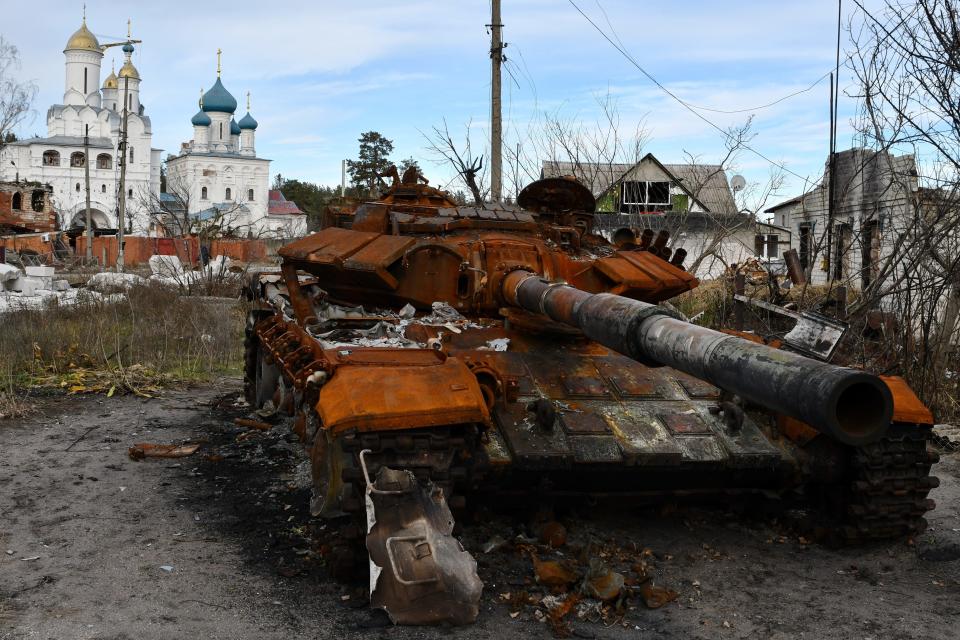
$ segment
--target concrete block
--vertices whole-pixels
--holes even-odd
[[[55,268],[51,266],[27,266],[25,269],[26,275],[30,276],[51,277],[55,275]]]
[[[70,290],[70,285],[69,280],[59,279],[57,280],[53,280],[52,284],[52,288],[54,291],[61,292]]]
[[[154,255],[149,258],[149,265],[153,274],[164,277],[178,277],[183,274],[184,270],[179,258],[174,255]]]
[[[7,289],[11,291],[16,291],[26,295],[34,295],[37,290],[50,290],[52,287],[52,277],[42,277],[26,275],[22,275],[15,280],[7,282]]]
[[[23,275],[23,272],[15,266],[4,263],[0,263],[0,283],[14,280]]]

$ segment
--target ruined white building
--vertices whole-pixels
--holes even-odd
[[[160,191],[161,150],[152,148],[151,123],[140,100],[141,77],[132,62],[133,42],[101,44],[87,26],[84,18],[81,27],[69,37],[63,52],[65,57],[65,85],[63,103],[52,105],[47,112],[47,137],[17,141],[5,146],[0,154],[0,181],[30,181],[52,185],[54,204],[64,227],[84,227],[86,206],[85,163],[89,162],[92,218],[94,228],[117,228],[119,224],[120,145],[125,96],[128,116],[128,140],[126,156],[126,193],[127,229],[138,233],[148,228],[147,203],[150,195]],[[115,46],[123,48],[124,60],[119,73],[111,72],[100,86],[100,74],[105,50]],[[84,134],[89,135],[89,160],[84,153]]]
[[[829,165],[820,184],[808,192],[765,210],[772,216],[772,222],[791,231],[792,247],[797,250],[801,264],[813,284],[823,284],[830,280],[857,288],[865,287],[876,278],[880,262],[896,250],[895,240],[912,226],[919,186],[916,162],[913,155],[896,156],[863,148],[855,148],[836,153],[835,158],[835,206],[831,215],[829,204]]]

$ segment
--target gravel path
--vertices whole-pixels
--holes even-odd
[[[460,629],[382,628],[382,618],[366,609],[361,583],[346,586],[330,579],[324,567],[324,524],[308,518],[305,468],[300,450],[280,430],[239,441],[231,404],[240,382],[228,379],[220,384],[148,400],[131,397],[57,397],[41,400],[39,413],[28,419],[0,423],[0,639],[295,638],[389,637],[393,638],[553,636],[547,625],[536,619],[537,605],[522,606],[515,618],[501,594],[527,592],[534,603],[546,593],[533,583],[529,557],[510,546],[486,555],[478,549],[496,533],[511,539],[527,526],[519,517],[483,509],[464,528],[464,543],[477,557],[486,586],[478,624]],[[934,468],[942,483],[932,494],[939,508],[928,516],[932,528],[916,540],[858,549],[833,550],[801,543],[769,517],[739,516],[722,507],[640,510],[558,505],[557,514],[569,530],[568,556],[579,547],[602,553],[637,553],[649,547],[656,583],[679,591],[679,600],[655,611],[636,606],[597,622],[586,603],[570,616],[570,631],[578,637],[625,638],[651,634],[669,638],[957,638],[960,604],[960,455],[952,454]],[[206,440],[199,453],[184,459],[132,461],[126,451],[133,442],[176,442]]]

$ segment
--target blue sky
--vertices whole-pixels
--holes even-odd
[[[243,106],[248,89],[252,95],[259,155],[272,159],[272,173],[327,184],[339,184],[341,158],[355,157],[359,133],[375,129],[395,142],[395,159],[415,156],[433,182],[445,183],[451,174],[447,167],[434,165],[422,133],[446,121],[457,135],[472,120],[475,149],[486,144],[489,96],[489,3],[485,0],[360,1],[299,3],[238,1],[229,4],[185,2],[118,2],[90,0],[87,4],[88,25],[103,42],[125,35],[127,17],[133,19],[133,36],[143,40],[133,59],[143,78],[141,97],[153,122],[154,146],[171,153],[193,134],[188,120],[196,112],[199,88],[209,88],[216,76],[216,48],[223,48],[223,82]],[[727,111],[762,105],[809,86],[833,67],[837,2],[701,1],[575,0],[611,37],[610,25],[636,60],[672,91],[693,104]],[[589,124],[598,120],[597,97],[615,96],[625,130],[643,121],[649,150],[664,162],[683,162],[690,153],[706,164],[720,161],[725,153],[723,136],[665,95],[606,42],[566,0],[502,0],[507,62],[504,78],[504,114],[509,145],[544,111]],[[751,146],[800,175],[816,181],[822,171],[828,140],[828,83],[824,80],[812,90],[755,113]],[[43,28],[0,30],[22,52],[21,76],[39,83],[34,118],[19,133],[45,135],[45,109],[63,98],[63,44],[80,23],[82,2],[45,3]],[[746,151],[736,159],[734,168],[752,183],[765,183],[771,170],[768,162]],[[4,8],[5,25],[36,24],[33,3],[15,2]],[[839,145],[843,149],[854,142],[848,121],[855,107],[852,99],[841,97]],[[721,128],[742,124],[749,114],[704,113]],[[798,194],[804,187],[803,180],[790,175],[779,196],[766,204]],[[106,54],[103,75],[120,55],[114,48]],[[849,86],[851,76],[841,68],[841,89]]]

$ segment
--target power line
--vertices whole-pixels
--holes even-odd
[[[781,98],[765,104],[753,107],[730,110],[726,110],[702,106],[688,103],[692,107],[698,110],[707,111],[724,114],[737,114],[757,111],[774,106],[796,96],[810,91],[830,76],[830,72],[826,72],[809,86],[805,88],[781,97]]]
[[[671,91],[648,72],[623,48],[615,42],[572,0],[567,0],[595,30],[645,76],[666,94],[675,100],[699,119],[721,133],[726,139],[734,142],[776,167],[806,182],[809,179],[789,169],[782,164],[777,162],[745,143],[735,140],[730,133],[701,114],[691,105]]]

